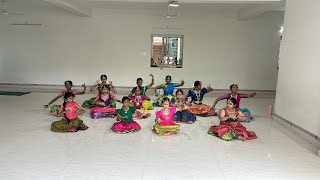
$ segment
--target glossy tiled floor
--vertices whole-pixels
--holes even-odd
[[[154,111],[149,119],[137,121],[142,127],[142,131],[132,134],[115,134],[109,129],[116,119],[106,119],[94,120],[89,117],[88,111],[81,118],[90,128],[86,131],[74,133],[55,133],[50,131],[50,124],[57,119],[48,115],[48,110],[42,109],[42,105],[47,103],[57,94],[45,93],[33,93],[20,97],[0,96],[0,179],[83,179],[87,180],[104,179],[239,179],[320,179],[320,160],[313,151],[312,147],[306,146],[303,140],[266,116],[268,105],[274,101],[273,97],[267,98],[260,98],[244,99],[241,106],[250,108],[256,120],[248,124],[244,124],[247,128],[256,132],[258,139],[244,142],[240,141],[225,142],[206,133],[211,124],[218,124],[217,117],[204,118],[200,117],[196,123],[192,125],[183,124],[178,135],[167,137],[159,137],[151,132],[151,127],[154,122]],[[75,98],[80,103],[93,95],[86,95]],[[213,97],[207,97],[206,102],[213,102]],[[221,102],[218,107],[224,106],[226,102]]]

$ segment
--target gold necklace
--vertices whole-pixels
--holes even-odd
[[[168,109],[166,110],[167,112],[166,114],[164,109],[163,111],[163,115],[164,115],[166,120],[170,119],[169,118],[170,112]]]
[[[136,104],[136,106],[139,106],[140,104],[141,95],[140,98],[135,97],[135,100],[134,100]]]

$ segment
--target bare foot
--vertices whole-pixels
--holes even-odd
[[[243,136],[239,136],[238,139],[244,141],[245,141],[245,138]]]
[[[79,130],[85,130],[89,128],[88,126],[84,125],[80,127],[79,126]]]
[[[168,132],[164,134],[166,135],[169,136],[167,135],[172,135],[174,133],[170,132]]]
[[[78,130],[78,128],[76,127],[74,127],[70,129],[66,132],[77,132]]]

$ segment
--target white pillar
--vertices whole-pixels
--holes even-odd
[[[276,100],[275,107],[275,113],[297,125],[316,136],[320,137],[320,69],[320,14],[320,0],[287,0],[286,2],[283,37],[281,46]]]

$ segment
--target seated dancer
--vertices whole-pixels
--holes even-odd
[[[190,105],[190,103],[186,102],[184,96],[183,98],[183,93],[182,89],[178,89],[176,92],[176,97],[172,99],[172,102],[177,109],[176,113],[174,115],[174,121],[178,122],[182,122],[191,124],[195,122],[196,121],[196,117],[191,113],[186,109],[188,109],[188,105]]]
[[[211,127],[207,133],[218,137],[222,139],[227,141],[235,139],[246,140],[256,139],[257,138],[256,134],[252,131],[247,131],[245,127],[240,123],[240,120],[247,120],[248,118],[237,108],[236,107],[236,99],[232,97],[232,98],[228,99],[226,108],[225,108],[221,110],[220,119],[220,125],[216,125],[212,126]]]
[[[176,108],[175,106],[169,107],[170,100],[166,97],[165,96],[162,100],[163,107],[164,108],[156,112],[156,117],[155,121],[156,123],[153,127],[153,132],[154,132],[159,135],[170,135],[175,134],[179,131],[180,127],[180,125],[179,124],[175,124],[173,120],[173,117],[176,112]]]
[[[150,117],[151,115],[152,114],[148,113],[148,109],[147,108],[151,106],[148,106],[145,109],[145,105],[147,105],[142,103],[151,99],[145,95],[141,95],[141,91],[140,87],[136,87],[135,94],[135,96],[130,96],[129,98],[130,100],[129,105],[130,107],[134,107],[136,108],[136,112],[134,113],[133,118],[138,119],[144,119]]]
[[[203,98],[205,94],[213,91],[213,90],[210,86],[210,85],[206,88],[202,88],[202,83],[199,81],[195,81],[193,90],[189,90],[187,96],[185,97],[187,102],[189,96],[190,98],[191,96],[191,106],[188,107],[189,112],[190,112],[195,115],[202,116],[212,116],[216,115],[216,113],[211,106],[207,105],[202,103]]]
[[[66,81],[64,83],[66,90],[61,91],[59,95],[55,97],[52,101],[48,102],[50,103],[46,105],[44,105],[45,110],[47,108],[53,103],[62,97],[64,97],[64,96],[66,92],[70,92],[74,95],[81,95],[85,94],[86,87],[84,83],[82,86],[84,88],[83,91],[80,92],[78,91],[70,89],[74,86],[73,85],[72,81],[68,80]],[[57,115],[60,109],[60,106],[58,105],[53,105],[51,108],[50,114],[53,115]]]
[[[64,95],[64,103],[62,104],[58,113],[58,116],[62,116],[64,117],[62,120],[53,122],[51,125],[51,130],[55,132],[75,132],[79,130],[85,130],[89,128],[84,124],[82,120],[80,120],[77,116],[84,113],[85,111],[84,109],[75,102],[74,101],[74,94],[71,92],[66,92]]]
[[[96,96],[96,97],[92,102],[92,104],[96,104],[96,106],[91,109],[90,114],[93,119],[97,119],[105,117],[114,117],[118,114],[117,113],[115,108],[111,106],[111,100],[117,101],[120,102],[120,100],[117,100],[114,96],[110,94],[110,91],[107,85],[103,85],[101,89],[102,90],[101,94]]]
[[[157,99],[154,105],[157,106],[162,106],[162,100],[165,96],[166,97],[171,101],[171,100],[174,96],[173,92],[175,87],[179,87],[184,85],[184,81],[182,79],[180,84],[175,83],[171,83],[172,78],[171,77],[169,74],[167,77],[166,75],[166,83],[164,84],[158,85],[160,86],[155,87],[155,94],[157,96]],[[164,95],[158,96],[158,95],[157,90],[158,89],[163,89],[164,93]]]
[[[112,93],[118,93],[114,85],[113,87],[112,81],[109,81],[109,85],[107,82],[107,76],[104,74],[100,76],[100,80],[97,80],[95,84],[91,87],[90,92],[94,92],[98,90],[98,95],[101,94],[103,85],[107,85],[109,89],[110,89]],[[96,104],[92,103],[95,99],[95,97],[94,97],[87,100],[82,104],[82,107],[91,109],[92,108],[96,106]],[[112,100],[111,101],[111,106],[115,108],[116,108],[116,101]]]
[[[122,108],[117,110],[118,115],[117,116],[117,121],[120,121],[114,123],[111,129],[116,132],[119,133],[127,133],[139,131],[141,129],[140,125],[133,120],[133,114],[135,113],[136,109],[133,107],[129,107],[129,97],[123,97],[122,100],[123,106]]]
[[[248,119],[244,121],[242,119],[241,122],[249,122],[253,119],[251,116],[251,114],[249,110],[250,109],[245,108],[239,108],[240,105],[240,102],[241,98],[249,98],[254,97],[257,93],[257,92],[249,94],[243,94],[237,93],[238,89],[238,85],[236,84],[232,84],[230,87],[230,89],[231,93],[226,94],[220,97],[215,100],[213,105],[213,109],[215,109],[216,104],[221,100],[226,99],[231,99],[229,98],[234,97],[236,99],[236,103],[235,108],[237,108],[248,117]]]
[[[146,90],[151,88],[154,83],[154,77],[151,73],[150,76],[152,77],[152,81],[149,85],[145,86],[142,86],[143,82],[142,78],[138,78],[136,84],[137,82],[137,86],[132,89],[128,97],[130,97],[135,94],[137,88],[139,88],[141,92],[141,96],[145,96]],[[142,105],[146,110],[153,110],[154,108],[151,102],[150,103],[150,99],[145,99],[147,100],[143,100]]]

